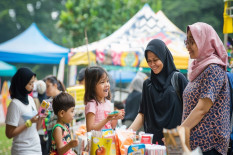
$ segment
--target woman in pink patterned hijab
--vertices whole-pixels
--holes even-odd
[[[192,54],[190,54],[191,59],[195,59],[191,64],[188,75],[189,75],[189,80],[192,81],[210,64],[218,64],[224,67],[225,71],[227,67],[228,56],[224,46],[218,35],[214,29],[209,24],[199,22],[192,25],[189,25],[187,29],[191,33],[193,38],[190,39],[195,40],[196,46],[197,44],[198,51],[195,56],[196,57],[192,57]],[[187,36],[188,44],[189,42],[189,36]]]
[[[203,152],[203,155],[226,155],[228,148],[230,136],[230,98],[229,85],[226,73],[227,61],[227,53],[222,42],[213,28],[209,25],[205,23],[195,23],[187,27],[187,39],[185,43],[190,55],[190,58],[194,60],[191,65],[188,73],[190,81],[183,92],[183,113],[181,126],[183,126],[190,130],[190,146],[192,150],[199,146]]]

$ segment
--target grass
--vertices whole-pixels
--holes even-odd
[[[0,154],[3,155],[10,155],[11,153],[11,151],[12,139],[8,139],[5,134],[5,125],[0,125]]]

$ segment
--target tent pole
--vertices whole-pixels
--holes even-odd
[[[224,45],[226,50],[227,50],[227,46],[228,38],[228,34],[226,34],[228,33],[224,34]]]
[[[121,69],[120,71],[120,102],[122,102],[121,94],[122,92],[122,87],[121,89],[122,85],[121,74]]]
[[[69,76],[70,78],[69,74],[70,76],[70,67],[71,66],[67,65],[67,79],[66,86],[70,87],[68,86],[70,86],[70,81]]]
[[[88,48],[88,40],[86,28],[85,29],[85,38],[87,50],[88,62],[88,66],[90,66],[90,56]]]
[[[57,66],[55,64],[53,67],[53,76],[56,76],[57,74]]]

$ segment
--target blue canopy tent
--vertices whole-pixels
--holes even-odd
[[[2,61],[0,61],[0,77],[7,76],[13,76],[16,72],[17,70],[15,66],[8,64]]]
[[[32,23],[30,27],[20,34],[14,38],[7,41],[1,44],[0,45],[0,60],[7,62],[20,63],[25,63],[46,64],[59,64],[61,60],[64,56],[66,65],[68,61],[68,57],[69,49],[61,46],[54,43],[50,40],[40,31],[35,23]]]
[[[129,71],[113,70],[108,72],[111,76],[112,76],[116,83],[129,83],[133,80],[136,75],[136,72]]]

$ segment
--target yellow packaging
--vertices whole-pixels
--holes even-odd
[[[84,103],[84,99],[85,89],[83,85],[78,85],[80,86],[76,86],[67,88],[67,92],[73,97],[76,103],[76,105],[83,105]]]
[[[110,155],[111,146],[112,142],[112,139],[106,138],[92,137],[91,146],[91,154],[89,155]]]
[[[108,138],[112,139],[111,150],[109,155],[116,155],[116,145],[115,134],[110,134],[112,135],[109,134],[105,136],[104,137],[104,138]]]
[[[111,129],[104,129],[100,130],[102,131],[102,136],[105,137],[105,136],[113,134],[113,130]]]

